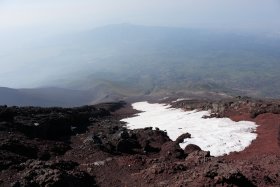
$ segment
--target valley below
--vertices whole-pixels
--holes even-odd
[[[73,108],[67,108],[51,107],[47,108],[35,107],[0,107],[0,171],[0,186],[144,186],[280,186],[280,132],[279,128],[280,114],[280,100],[261,100],[244,97],[236,97],[234,98],[210,99],[201,99],[181,98],[174,100],[169,98],[159,99],[153,99],[148,102],[133,103],[127,102],[113,102]],[[226,138],[234,135],[234,139]],[[204,128],[195,129],[191,126]]]

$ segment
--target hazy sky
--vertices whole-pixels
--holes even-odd
[[[280,28],[280,0],[0,0],[0,30],[7,31],[33,27],[47,28],[48,30],[59,31],[78,29],[86,29],[114,23],[130,23],[148,25],[161,25],[168,26],[191,27],[219,28],[228,29],[260,29],[270,31],[278,31]]]

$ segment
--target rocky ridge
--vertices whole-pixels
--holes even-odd
[[[201,150],[197,145],[189,145],[183,151],[179,145],[184,139],[192,137],[187,132],[174,141],[170,140],[166,133],[158,129],[154,130],[150,128],[129,130],[119,120],[125,116],[131,116],[136,112],[123,102],[102,104],[75,108],[68,108],[8,107],[4,106],[0,107],[0,186],[280,186],[280,171],[279,128],[273,129],[265,127],[276,127],[279,118],[278,101],[263,101],[240,97],[229,100],[216,101],[190,100],[174,102],[171,106],[190,110],[195,109],[212,111],[212,117],[229,117],[234,120],[256,120],[260,125],[259,129],[263,129],[256,141],[247,149],[240,153],[233,153],[227,156],[219,157],[211,157],[209,152]],[[267,136],[261,135],[264,131],[268,132],[272,131],[277,133]],[[269,149],[265,149],[267,138],[270,142]]]

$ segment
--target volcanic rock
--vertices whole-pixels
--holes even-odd
[[[207,166],[205,171],[204,173],[205,177],[210,177],[208,178],[214,179],[216,184],[229,185],[242,186],[246,186],[251,187],[255,186],[240,170],[240,169],[234,166],[226,164],[227,163],[219,163],[215,164],[212,163]]]
[[[181,135],[174,141],[178,144],[181,143],[183,143],[185,139],[190,138],[191,138],[191,134],[187,133],[185,133]]]
[[[184,150],[184,152],[187,156],[188,155],[193,152],[196,151],[201,151],[201,148],[199,146],[192,144],[190,144],[186,146]]]
[[[147,128],[132,130],[128,130],[124,123],[120,121],[121,117],[131,116],[135,111],[128,110],[114,111],[124,105],[111,103],[73,108],[8,107],[0,107],[0,186],[141,186],[250,186],[280,186],[279,152],[280,136],[280,127],[276,125],[280,118],[277,114],[264,114],[254,119],[250,117],[250,112],[258,115],[263,112],[278,112],[276,101],[261,101],[241,97],[220,101],[182,101],[173,104],[190,109],[207,110],[215,109],[217,113],[212,116],[228,116],[235,120],[250,120],[260,122],[257,132],[259,136],[245,151],[219,157],[211,157],[209,152],[201,150],[198,146],[190,144],[183,151],[179,144],[191,137],[188,133],[181,135],[176,141],[172,141],[165,132],[158,129]]]
[[[279,123],[278,132],[278,145],[280,148],[280,125]]]
[[[25,163],[25,169],[19,173],[21,179],[12,185],[15,186],[62,186],[60,187],[67,186],[84,186],[89,187],[96,186],[94,178],[84,172],[72,170],[78,165],[77,163],[61,161],[57,162],[48,162],[34,161],[30,161]]]

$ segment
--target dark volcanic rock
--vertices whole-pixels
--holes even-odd
[[[191,137],[191,134],[187,133],[181,135],[173,142],[174,141],[169,141],[165,143],[161,146],[161,149],[160,154],[165,158],[171,159],[176,158],[181,159],[186,157],[186,155],[183,150],[180,146],[179,144],[183,142],[184,142],[184,140]]]
[[[210,177],[208,178],[214,179],[216,184],[220,184],[225,185],[225,184],[229,185],[253,187],[257,185],[255,185],[245,176],[244,175],[238,168],[231,165],[229,165],[225,163],[219,163],[215,164],[211,163],[212,164],[209,164],[204,173],[205,177]]]
[[[191,151],[193,152],[189,153],[185,160],[191,165],[198,165],[203,164],[209,161],[213,157],[210,157],[210,152],[208,151],[197,150],[195,151]]]
[[[38,149],[35,145],[29,144],[23,140],[21,139],[17,139],[9,140],[11,139],[7,139],[1,142],[0,143],[0,150],[5,150],[16,154],[21,155],[28,158],[37,158],[37,155]]]
[[[201,148],[199,146],[192,144],[190,144],[186,146],[184,150],[184,152],[187,156],[188,155],[193,152],[196,151],[201,151]]]
[[[168,142],[164,144],[163,144],[161,148],[161,153],[160,151],[161,156],[162,156],[167,159],[180,158],[184,158],[185,156],[184,152],[179,145],[174,142]]]
[[[278,145],[280,148],[280,124],[277,126],[279,126],[278,129]]]
[[[29,117],[21,116],[15,118],[15,122],[18,127],[19,125],[19,130],[28,136],[33,138],[52,139],[58,139],[62,137],[66,137],[71,135],[71,121],[70,116],[62,114],[52,113],[50,114],[43,114],[37,115],[30,119]]]
[[[183,143],[185,139],[191,138],[191,134],[187,133],[185,133],[181,135],[174,141],[178,144],[181,143]]]
[[[267,104],[261,103],[256,103],[255,102],[254,107],[251,108],[250,113],[250,114],[252,118],[256,118],[258,115],[266,113],[280,114],[280,105],[277,103],[265,103]]]
[[[16,116],[17,112],[11,108],[8,108],[7,106],[4,106],[0,107],[0,121],[13,121],[14,117]]]
[[[0,131],[9,131],[11,126],[11,123],[6,121],[2,121],[1,123],[0,121]]]
[[[25,162],[28,158],[11,152],[3,150],[0,150],[0,171],[7,169],[11,166],[21,164],[19,163]]]
[[[85,142],[90,142],[104,151],[111,153],[125,153],[134,154],[139,153],[139,154],[155,152],[160,152],[162,144],[166,142],[171,141],[165,132],[158,130],[152,130],[152,128],[139,129],[132,131],[127,129],[123,127],[122,128],[123,124],[119,124],[119,126],[114,125],[108,126],[106,129],[102,128],[99,132],[96,128],[96,133],[86,139]]]
[[[30,159],[48,160],[58,156],[62,155],[67,151],[71,149],[69,139],[73,135],[78,132],[84,132],[91,123],[91,120],[110,115],[109,111],[103,108],[101,103],[98,108],[92,106],[88,106],[73,108],[51,108],[29,107],[14,107],[0,106],[0,170],[4,170],[10,167],[15,167],[20,163],[24,162]],[[77,131],[73,133],[73,126],[76,126]]]
[[[92,106],[88,106],[73,108],[50,108],[28,107],[21,107],[23,108],[14,107],[2,108],[0,114],[0,129],[13,129],[22,132],[29,137],[33,138],[37,138],[53,140],[63,139],[68,138],[75,133],[81,133],[86,131],[87,127],[93,119],[111,115],[109,111],[102,108],[100,104],[99,108]]]
[[[56,156],[57,155],[61,155],[63,154],[67,151],[71,149],[70,145],[69,145],[64,142],[55,142],[51,144],[48,148],[49,152],[50,152],[54,155]]]
[[[166,132],[159,130],[152,130],[152,128],[145,128],[143,129],[138,129],[134,130],[134,132],[138,142],[141,146],[143,151],[146,152],[158,152],[161,150],[161,146],[165,143],[171,141]]]
[[[0,186],[118,186],[246,186],[280,186],[279,171],[279,156],[277,150],[272,153],[265,151],[265,155],[259,154],[260,149],[263,153],[264,147],[254,147],[255,151],[246,156],[246,151],[219,157],[211,157],[210,152],[201,150],[198,146],[190,144],[183,151],[179,145],[192,136],[187,133],[182,135],[174,142],[168,137],[166,132],[149,128],[133,130],[128,130],[123,122],[118,120],[123,116],[130,116],[133,111],[122,110],[110,113],[121,107],[122,103],[108,103],[95,106],[88,106],[73,108],[5,107],[0,107]],[[217,102],[209,101],[183,101],[178,104],[188,109],[194,109],[198,106],[202,110],[211,110],[218,112],[209,117],[233,115],[238,121],[249,118],[250,111],[266,108],[273,108],[276,104],[263,103],[242,98]],[[268,125],[271,119],[276,124],[280,116],[271,114],[260,116],[255,120],[261,120],[262,124]],[[273,127],[273,138],[268,140],[280,142],[280,129]],[[270,134],[260,135],[259,141],[263,141]],[[277,143],[273,142],[273,149],[278,148]],[[272,111],[267,109],[256,113]],[[279,129],[278,141],[276,134]],[[272,125],[264,127],[271,129]],[[277,113],[278,108],[274,109]]]
[[[68,187],[74,186],[81,187],[85,186],[88,187],[97,186],[94,179],[95,178],[84,172],[80,171],[73,170],[78,164],[76,163],[63,161],[55,162],[50,162],[34,161],[30,161],[23,164],[25,169],[19,173],[21,179],[12,185],[17,186],[59,186],[64,187],[70,186]]]
[[[133,153],[135,148],[138,148],[139,146],[138,142],[136,140],[132,139],[122,139],[117,143],[116,147],[116,151],[118,152],[125,153]]]
[[[105,134],[99,134],[99,136],[98,136],[102,143],[101,143],[100,147],[104,150],[110,153],[135,153],[136,149],[138,149],[141,147],[140,146],[135,135],[133,134],[129,134],[129,133],[126,129],[122,128],[118,129],[117,131],[116,127],[113,131],[115,132],[112,134],[111,135],[112,131],[108,134],[104,135]],[[100,141],[96,141],[97,139],[96,137],[95,140],[96,143],[100,144]]]
[[[123,101],[118,101],[120,102],[111,102],[99,104],[95,105],[96,108],[101,108],[108,111],[113,112],[125,106],[127,104]]]

